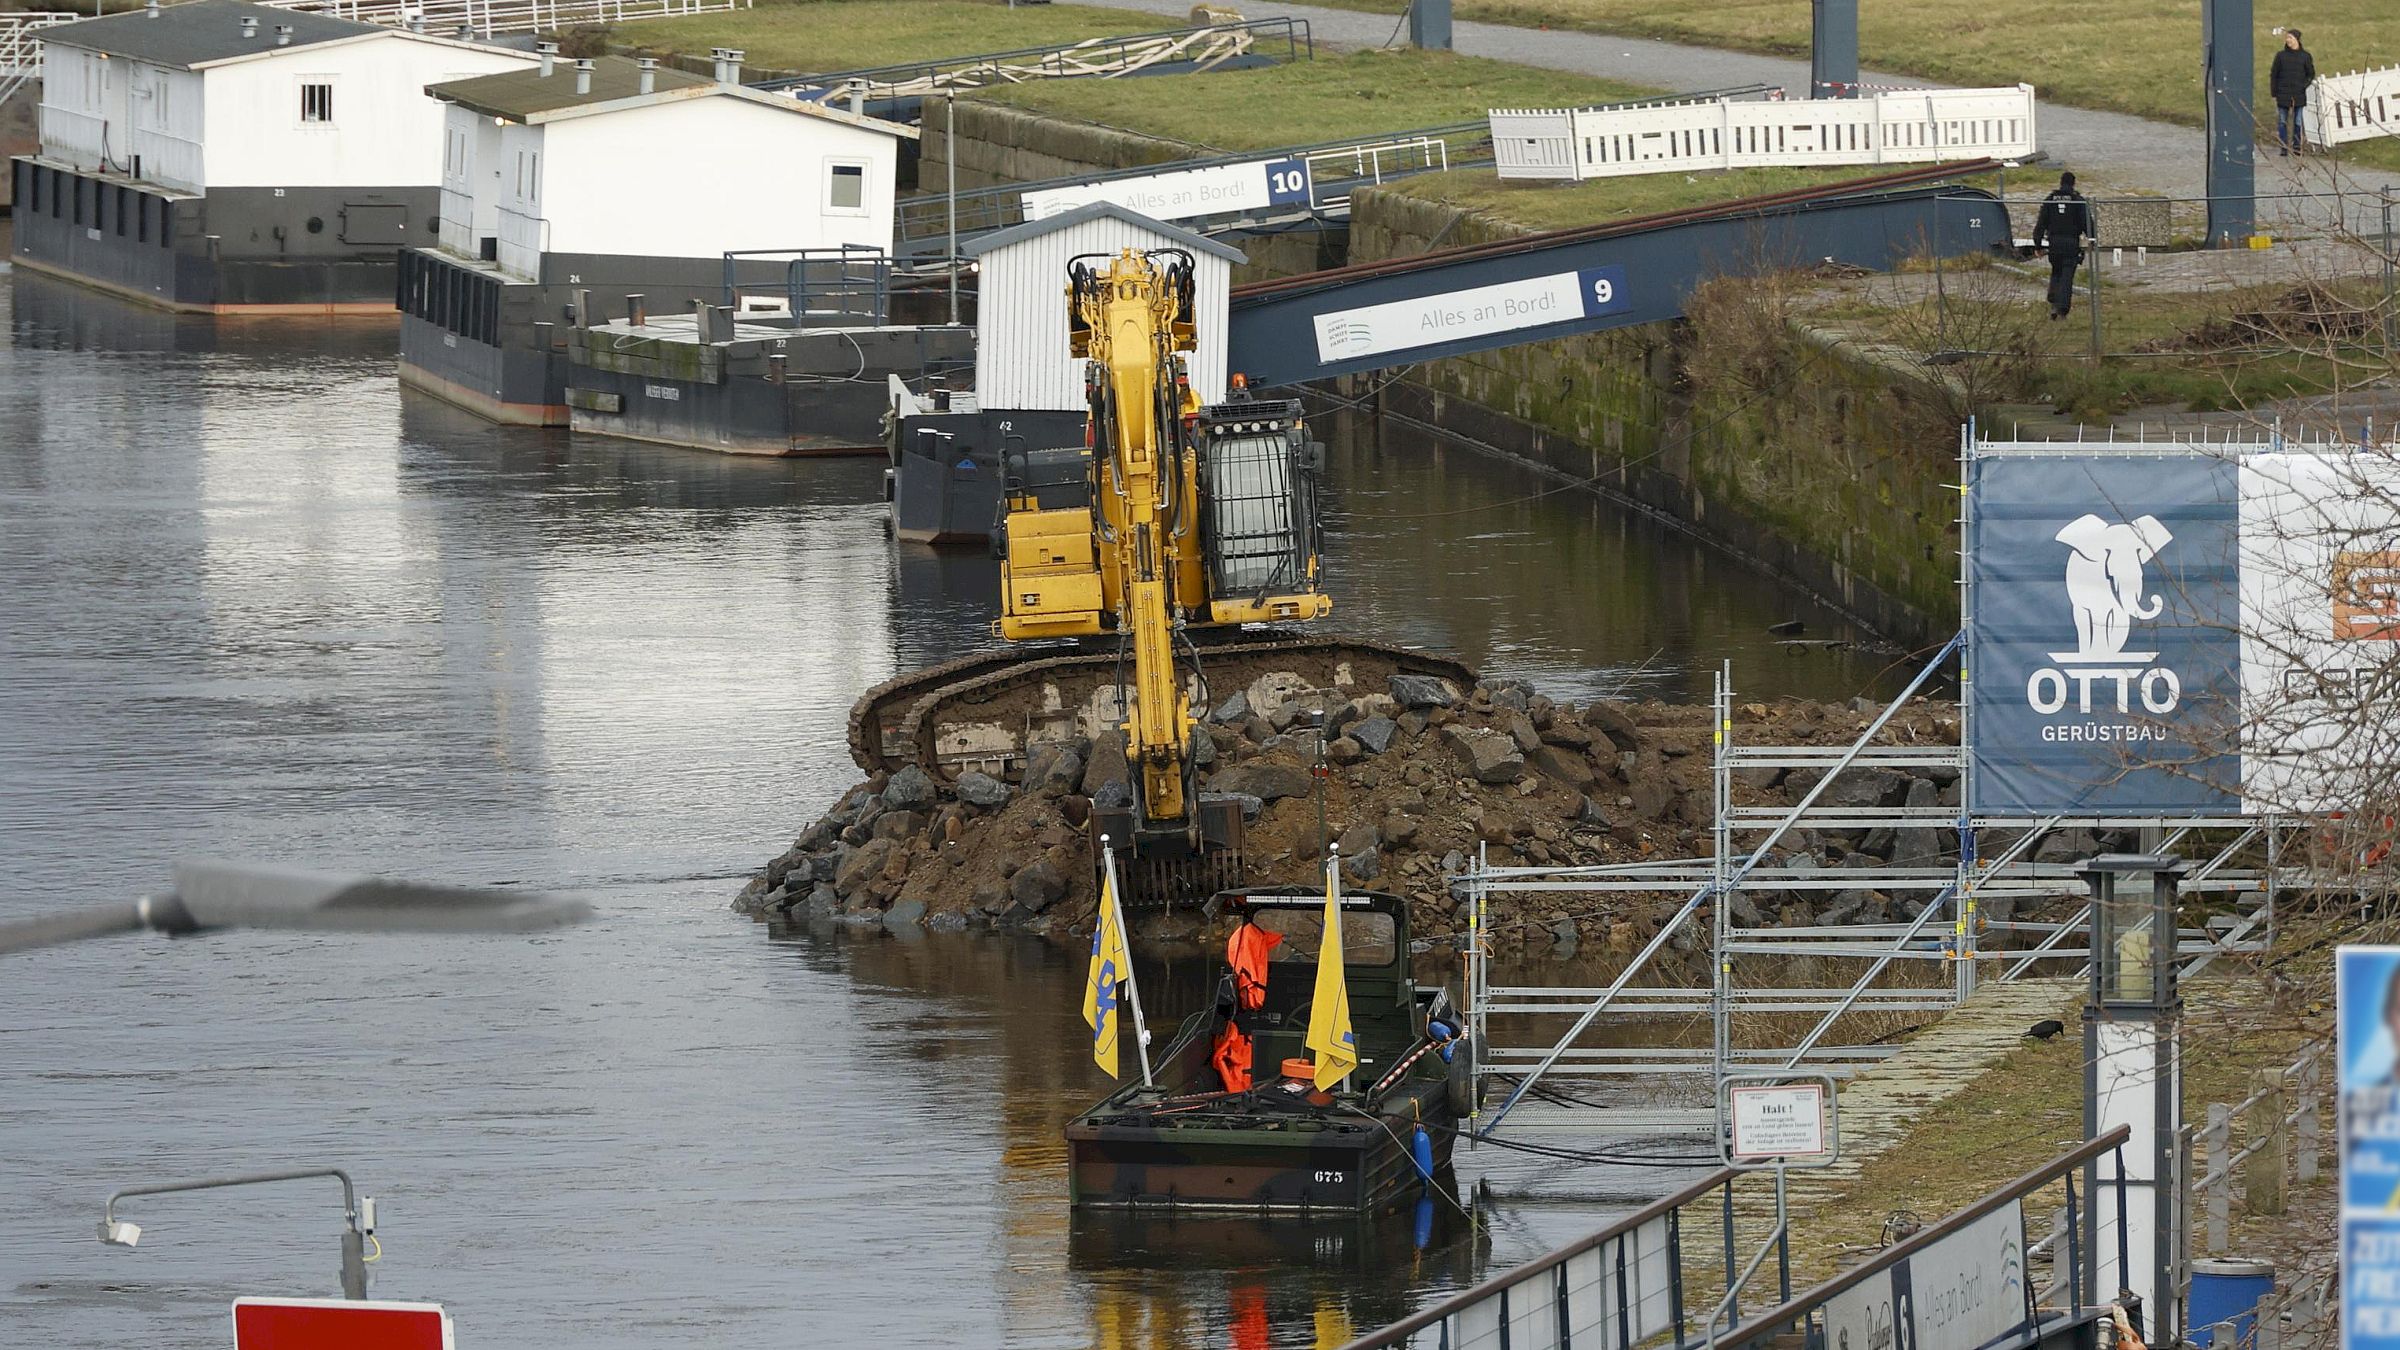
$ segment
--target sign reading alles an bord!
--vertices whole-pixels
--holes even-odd
[[[1306,159],[1293,158],[1222,165],[1032,191],[1020,195],[1027,220],[1041,220],[1095,202],[1109,202],[1157,220],[1168,222],[1302,204],[1311,200],[1310,173]]]
[[[1314,318],[1319,361],[1330,363],[1425,348],[1454,341],[1593,318],[1624,308],[1629,304],[1623,267],[1609,265],[1328,313]]]

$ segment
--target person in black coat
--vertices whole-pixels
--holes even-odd
[[[2082,261],[2084,241],[2095,233],[2093,214],[2087,200],[2076,190],[2074,173],[2062,172],[2058,188],[2044,198],[2031,236],[2036,249],[2047,249],[2051,265],[2051,279],[2048,296],[2053,320],[2066,318],[2071,308],[2075,275]]]
[[[2276,53],[2270,71],[2270,93],[2277,107],[2277,136],[2280,156],[2288,156],[2303,145],[2303,113],[2310,88],[2317,77],[2313,57],[2303,46],[2301,30],[2288,27],[2284,32],[2283,48]]]

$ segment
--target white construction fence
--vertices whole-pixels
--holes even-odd
[[[2034,153],[2036,142],[2035,98],[2030,84],[2011,88],[1904,90],[1857,99],[1747,102],[1711,100],[1616,109],[1490,110],[1490,130],[1500,177],[1520,179],[1576,179],[1735,167],[1903,164],[1984,157],[2019,158]]]
[[[2303,133],[2310,144],[2325,147],[2400,133],[2400,66],[2319,78],[2312,86],[2303,119]]]

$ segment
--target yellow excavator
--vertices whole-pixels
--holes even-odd
[[[1142,871],[1171,885],[1180,861],[1234,863],[1181,871],[1190,882],[1239,884],[1239,806],[1198,800],[1194,770],[1192,693],[1201,686],[1193,630],[1318,619],[1332,610],[1320,586],[1320,532],[1314,495],[1323,448],[1308,441],[1298,402],[1248,399],[1237,375],[1232,401],[1202,408],[1192,387],[1186,356],[1194,344],[1194,260],[1180,249],[1085,256],[1069,263],[1068,310],[1072,353],[1086,359],[1087,445],[1081,493],[1046,492],[1012,481],[1003,503],[1000,635],[1010,641],[1112,635],[1117,639],[1118,696],[1130,775],[1130,801],[1094,800],[1094,827],[1132,857],[1162,864]]]

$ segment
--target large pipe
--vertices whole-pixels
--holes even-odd
[[[558,43],[551,41],[538,42],[536,48],[539,58],[539,77],[547,79],[552,76],[559,47]]]
[[[580,59],[575,62],[576,77],[575,92],[579,95],[590,94],[591,86],[594,63],[591,59]]]
[[[655,92],[656,74],[658,62],[656,58],[645,58],[638,59],[638,92],[646,95]]]

